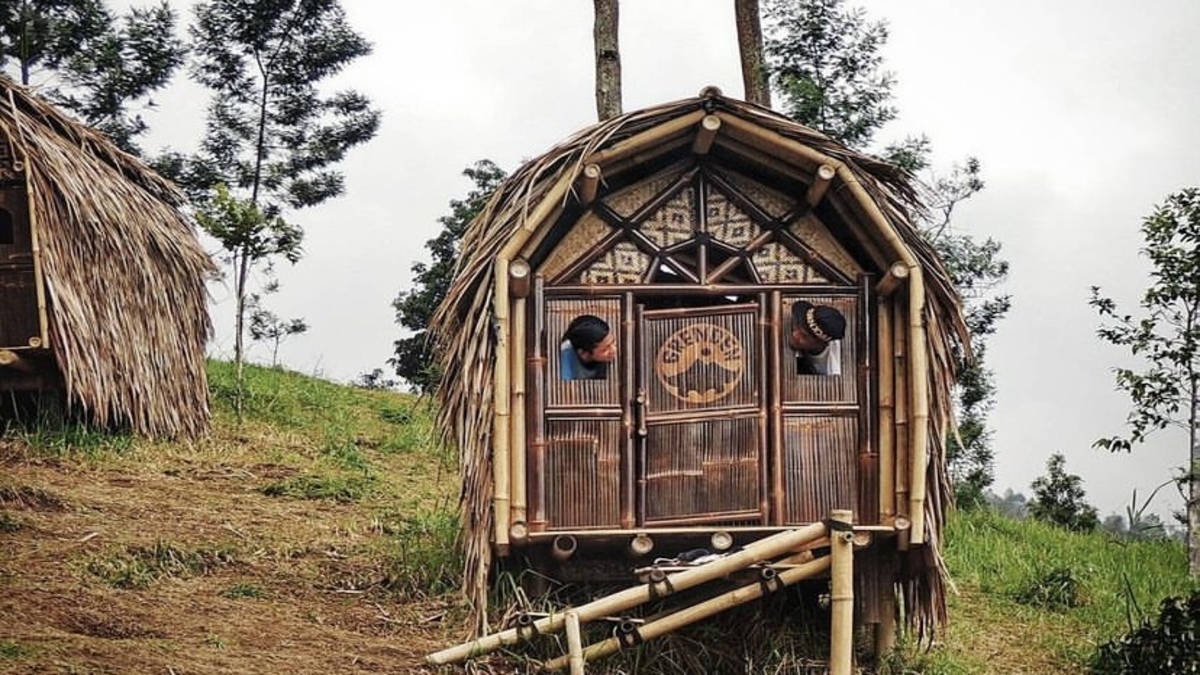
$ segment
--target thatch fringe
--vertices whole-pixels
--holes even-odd
[[[454,282],[431,322],[445,374],[439,392],[439,423],[444,441],[459,448],[463,477],[461,505],[465,553],[464,590],[475,609],[473,630],[486,633],[487,580],[492,558],[489,535],[492,524],[492,373],[497,346],[491,305],[496,285],[493,262],[506,243],[524,227],[531,208],[539,204],[561,179],[574,184],[588,156],[640,132],[701,110],[731,114],[801,143],[847,165],[924,269],[927,296],[926,313],[930,403],[927,518],[930,542],[923,555],[930,556],[904,585],[908,618],[925,633],[945,621],[945,591],[939,543],[949,491],[941,444],[952,424],[953,344],[968,345],[968,337],[952,282],[936,256],[912,224],[909,214],[922,207],[911,175],[896,166],[853,151],[826,136],[764,108],[710,94],[617,116],[581,131],[516,171],[497,191],[464,235]]]
[[[50,346],[65,382],[67,398],[100,426],[126,426],[138,434],[159,437],[194,437],[207,432],[210,420],[203,349],[211,331],[205,284],[217,269],[198,241],[192,221],[181,211],[187,199],[176,187],[97,132],[73,120],[7,78],[0,78],[0,127],[17,157],[23,159],[28,180],[31,223],[41,248],[42,268],[46,285]]]

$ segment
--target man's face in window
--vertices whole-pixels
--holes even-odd
[[[577,350],[580,361],[585,364],[600,363],[609,363],[614,361],[617,353],[615,334],[610,332],[602,341],[589,350]]]

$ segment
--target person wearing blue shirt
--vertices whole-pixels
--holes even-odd
[[[572,320],[565,333],[560,348],[560,373],[563,380],[573,380],[606,379],[608,364],[614,361],[616,356],[616,337],[604,320],[593,315],[581,315]]]

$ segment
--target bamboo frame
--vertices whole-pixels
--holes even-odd
[[[654,599],[680,592],[773,557],[780,556],[810,541],[827,535],[828,530],[824,523],[815,523],[804,527],[778,533],[747,545],[737,552],[713,562],[669,575],[661,582],[632,587],[581,606],[575,609],[581,622],[587,622],[624,611]],[[565,625],[565,616],[559,612],[535,621],[531,630],[514,628],[502,631],[428,655],[425,660],[432,665],[443,665],[457,662],[492,651],[504,645],[515,644],[531,634],[544,634],[562,630]]]
[[[539,275],[534,278],[533,339],[534,349],[530,356],[527,368],[529,381],[534,383],[529,400],[529,418],[533,436],[528,448],[527,463],[527,475],[533,475],[531,502],[533,509],[532,519],[528,523],[531,535],[545,530],[547,524],[545,508],[545,408],[544,404],[547,362],[548,356],[542,352],[540,337],[544,332],[544,279]]]
[[[911,413],[911,486],[909,517],[911,521],[910,543],[919,544],[925,541],[925,524],[924,509],[926,497],[925,466],[928,458],[929,394],[928,369],[924,323],[925,291],[922,269],[912,253],[848,167],[840,165],[837,170],[843,182],[910,270],[908,289],[909,308],[907,330],[911,353],[911,375],[910,380],[912,408]]]
[[[583,654],[579,615],[575,610],[568,609],[565,613],[566,625],[566,632],[569,654],[568,661],[570,668],[570,675],[584,675],[585,658]]]
[[[585,164],[597,164],[603,169],[608,169],[609,164],[639,152],[644,148],[653,146],[669,138],[686,132],[688,128],[694,126],[707,115],[703,110],[697,110],[634,135],[615,144],[609,149],[593,153],[584,159]]]
[[[25,197],[26,201],[27,217],[30,227],[31,251],[35,284],[35,293],[38,317],[40,344],[29,346],[40,348],[50,348],[50,338],[44,274],[42,269],[43,263],[42,258],[43,254],[41,244],[39,230],[39,217],[33,196],[28,157],[24,156]],[[20,152],[25,155],[23,147]]]
[[[771,320],[766,329],[768,331],[773,375],[770,380],[771,394],[772,398],[769,423],[772,441],[771,454],[772,459],[771,482],[772,522],[776,525],[781,525],[786,522],[785,511],[785,493],[783,473],[784,462],[783,449],[784,441],[781,374],[783,366],[782,335],[784,328],[782,317],[782,293],[774,290],[771,294]]]
[[[729,113],[717,113],[729,135],[769,154],[777,156],[783,155],[794,160],[796,164],[810,171],[816,171],[821,165],[828,165],[839,171],[843,168],[843,163],[827,155],[771,130],[760,127]]]
[[[632,356],[635,352],[635,330],[638,320],[637,311],[632,294],[626,293],[622,299],[623,330],[622,334],[624,354],[623,378],[621,383],[623,407],[622,416],[622,427],[624,431],[625,445],[620,471],[621,489],[621,505],[620,510],[622,527],[633,528],[637,522],[638,512],[635,475],[636,457],[638,441],[634,433],[636,414],[633,406],[635,386],[635,364]]]

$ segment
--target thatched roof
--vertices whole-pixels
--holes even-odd
[[[198,242],[193,224],[181,209],[186,199],[179,189],[99,133],[70,118],[9,79],[0,76],[0,128],[27,178],[31,224],[40,252],[47,299],[49,345],[64,381],[69,402],[83,409],[93,422],[102,426],[126,426],[140,434],[166,437],[197,436],[209,427],[204,347],[211,330],[204,282],[215,273],[214,264]]]
[[[573,198],[577,178],[589,163],[611,160],[603,175],[607,181],[615,171],[636,168],[637,161],[654,153],[641,140],[655,135],[660,145],[689,143],[703,115],[719,114],[744,150],[749,157],[760,156],[764,162],[797,167],[796,174],[810,173],[825,162],[846,168],[834,190],[864,190],[903,244],[870,230],[882,250],[905,248],[924,273],[924,320],[927,331],[929,428],[929,493],[925,509],[932,547],[921,547],[931,559],[916,566],[941,570],[937,539],[942,530],[943,515],[951,494],[942,454],[945,435],[952,425],[953,347],[969,344],[954,285],[936,255],[916,230],[911,214],[921,208],[915,181],[901,168],[849,149],[826,136],[763,108],[706,91],[700,96],[618,116],[587,128],[517,170],[498,190],[464,235],[454,283],[432,322],[445,375],[439,393],[439,422],[446,441],[459,448],[463,475],[462,513],[467,565],[464,590],[479,608],[485,602],[490,561],[489,530],[493,522],[491,457],[493,408],[493,364],[496,357],[492,301],[496,286],[494,260],[510,240],[550,226],[550,215]],[[945,620],[942,574],[917,574],[905,589],[908,615],[923,631]]]

